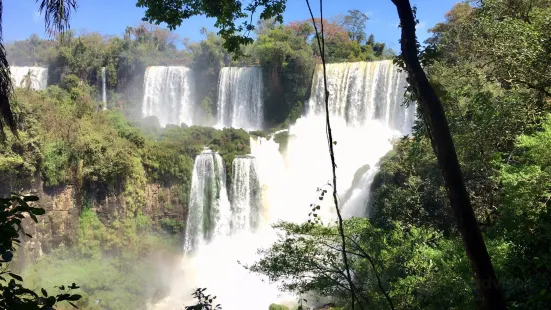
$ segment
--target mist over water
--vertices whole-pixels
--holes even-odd
[[[30,73],[30,85],[31,89],[36,90],[42,90],[47,87],[48,73],[48,68],[38,67],[32,67],[24,66],[20,67],[16,66],[10,66],[11,77],[15,87],[26,87],[27,77]]]
[[[212,198],[210,209],[205,198],[198,199],[194,193],[213,193],[206,184],[212,188],[226,181],[219,179],[222,171],[214,178],[216,153],[203,153],[196,158],[193,177],[192,194],[186,232],[185,252],[180,273],[175,275],[171,295],[153,307],[155,309],[174,309],[193,302],[190,294],[196,287],[206,287],[208,293],[216,295],[225,310],[250,309],[267,309],[270,303],[286,303],[292,306],[296,301],[296,297],[277,291],[277,284],[269,284],[260,276],[248,272],[243,266],[258,260],[257,249],[269,247],[278,237],[270,225],[280,220],[302,222],[307,220],[311,203],[319,203],[317,189],[324,188],[330,192],[329,183],[332,177],[326,132],[321,67],[317,67],[313,78],[311,98],[307,104],[305,114],[288,128],[289,139],[286,149],[280,152],[279,145],[271,138],[251,137],[251,156],[236,157],[232,165],[233,182],[230,191],[230,229],[215,235],[207,233],[206,229],[216,229],[205,224],[204,216],[209,214],[214,218],[225,219],[220,201]],[[415,117],[415,107],[402,107],[406,83],[404,74],[399,72],[391,61],[337,64],[327,65],[330,111],[337,168],[338,192],[343,213],[348,216],[368,216],[367,203],[370,185],[377,170],[378,161],[392,148],[392,139],[409,133]],[[244,83],[230,82],[241,69],[224,68],[220,76],[220,93],[232,93]],[[244,100],[225,100],[217,105],[226,109],[228,104],[252,114],[258,103]],[[335,219],[331,195],[321,202],[320,214],[325,224]],[[228,112],[220,119],[241,128],[242,120],[230,118]],[[207,212],[218,206],[219,217]],[[226,195],[220,192],[219,199]]]

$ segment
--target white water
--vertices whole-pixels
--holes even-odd
[[[263,120],[263,88],[262,71],[261,67],[225,67],[220,70],[219,80],[217,110],[218,120],[217,127],[224,127],[243,128],[249,130],[261,129]]]
[[[106,83],[106,68],[104,67],[101,68],[102,84],[102,101],[104,104],[103,109],[106,110],[107,108],[107,102]]]
[[[184,253],[188,253],[199,248],[204,244],[219,237],[228,235],[230,231],[231,212],[226,187],[226,173],[223,161],[219,154],[209,151],[205,151],[196,157],[195,161],[190,194],[190,199],[184,247]]]
[[[406,107],[401,106],[406,85],[405,74],[398,71],[391,61],[344,63],[327,65],[327,78],[329,93],[329,103],[333,136],[336,142],[334,146],[337,169],[337,187],[340,198],[351,188],[355,172],[364,165],[371,167],[362,177],[371,180],[376,171],[377,163],[392,147],[392,139],[409,133],[413,124],[415,112],[415,106]],[[289,142],[286,156],[288,169],[292,175],[289,180],[299,180],[295,186],[290,186],[292,197],[297,198],[301,204],[307,203],[309,198],[306,194],[331,181],[332,176],[325,127],[323,92],[323,72],[318,65],[313,80],[311,98],[308,103],[306,115],[299,119],[290,129],[290,133],[293,137]],[[345,214],[363,216],[369,211],[365,209],[369,190],[361,190],[362,194],[357,193],[341,207]],[[326,202],[331,205],[332,200]]]
[[[21,67],[15,66],[10,66],[11,77],[15,87],[26,87],[27,80],[26,77],[30,72],[30,78],[31,86],[30,84],[31,89],[36,90],[44,90],[47,86],[48,72],[48,68],[38,67],[31,67],[25,66]]]
[[[158,66],[153,66],[146,69],[144,80],[144,96],[142,108],[142,114],[144,117],[151,116],[156,116],[163,127],[169,124],[179,125],[182,123],[189,125],[193,125],[194,107],[194,84],[193,73],[188,67]]]
[[[311,99],[308,103],[306,112],[289,130],[290,139],[283,155],[278,150],[279,145],[271,138],[251,138],[251,157],[234,163],[234,174],[239,175],[240,183],[246,179],[253,166],[256,170],[261,191],[261,216],[258,228],[254,232],[245,225],[239,225],[242,230],[228,236],[221,236],[201,245],[192,255],[187,255],[182,261],[182,274],[176,278],[170,296],[155,306],[155,309],[175,309],[184,303],[189,305],[194,301],[188,296],[195,287],[206,287],[209,293],[218,295],[218,300],[226,310],[255,310],[268,309],[269,304],[275,302],[293,305],[297,298],[278,292],[276,285],[267,283],[258,275],[248,273],[239,263],[250,264],[259,259],[256,249],[267,247],[278,238],[269,225],[280,220],[299,222],[307,220],[311,202],[321,205],[320,215],[326,223],[335,217],[328,183],[332,176],[326,135],[321,71],[318,66],[313,80]],[[370,63],[331,64],[327,66],[330,95],[331,121],[334,138],[337,169],[338,191],[343,212],[347,217],[367,215],[366,204],[369,197],[369,187],[377,170],[377,163],[392,147],[391,139],[409,133],[414,116],[414,107],[401,107],[405,83],[404,75],[397,72],[390,61]],[[251,196],[250,191],[232,189],[232,196],[239,192],[240,197],[232,197],[232,217],[239,215],[240,220],[249,218],[253,203],[245,202]],[[317,188],[327,189],[328,193],[323,201],[318,200]],[[353,185],[354,176],[358,170],[366,165],[370,167],[359,172]]]
[[[258,227],[261,216],[261,190],[257,170],[256,158],[252,156],[241,156],[234,159],[232,165],[231,212],[231,233],[237,233],[243,231],[253,230]]]

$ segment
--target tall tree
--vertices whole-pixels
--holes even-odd
[[[8,127],[12,132],[16,133],[16,120],[11,109],[10,104],[13,93],[13,88],[8,61],[5,49],[3,45],[2,21],[3,9],[3,2],[0,0],[0,140],[5,138],[4,128]],[[51,36],[58,34],[62,34],[65,30],[69,28],[69,20],[72,13],[77,7],[76,0],[38,0],[35,2],[40,3],[39,10],[41,14],[44,14],[45,20],[46,32]]]
[[[12,97],[13,87],[5,48],[3,44],[2,25],[3,5],[2,0],[0,0],[0,115],[1,113],[0,122],[0,139],[4,141],[5,137],[4,128],[9,127],[14,133],[16,130],[16,123],[10,107],[10,98]]]
[[[446,117],[441,103],[430,83],[420,63],[418,55],[419,53],[416,35],[416,27],[417,21],[409,0],[392,0],[397,9],[402,28],[401,41],[402,56],[408,75],[408,80],[416,99],[420,105],[423,117],[431,138],[432,146],[442,172],[444,179],[449,201],[471,265],[478,288],[488,309],[505,309],[505,302],[489,255],[481,232],[475,217],[465,185]]]
[[[361,43],[365,40],[367,36],[365,32],[366,24],[369,19],[367,15],[359,10],[355,9],[353,10],[349,10],[347,15],[344,16],[343,26],[348,32],[350,39],[355,41]]]

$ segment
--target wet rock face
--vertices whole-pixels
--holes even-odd
[[[74,245],[77,240],[80,211],[87,205],[97,213],[99,218],[105,225],[109,225],[118,215],[126,214],[125,198],[121,195],[107,196],[97,195],[93,198],[84,198],[82,194],[71,185],[55,188],[44,188],[40,182],[36,182],[31,189],[23,192],[27,194],[32,193],[40,198],[36,204],[46,210],[46,214],[38,218],[38,224],[28,217],[23,220],[23,227],[26,233],[30,234],[32,238],[25,236],[21,237],[22,244],[21,249],[18,253],[16,265],[21,267],[58,248],[68,248]],[[185,211],[184,204],[178,200],[177,187],[163,187],[157,184],[147,184],[145,190],[146,197],[145,203],[141,208],[143,214],[151,218],[154,225],[159,223],[165,218],[172,218],[183,222],[185,218]]]
[[[78,220],[79,210],[76,205],[75,189],[71,186],[67,186],[62,188],[50,190],[46,192],[40,187],[36,187],[40,190],[30,192],[38,196],[40,199],[37,205],[45,209],[47,213],[43,216],[38,217],[38,223],[35,223],[31,218],[27,217],[23,220],[23,227],[26,233],[30,234],[32,238],[26,236],[22,236],[22,251],[18,251],[20,263],[25,264],[35,260],[43,254],[47,254],[57,248],[71,246],[75,241],[78,224]]]

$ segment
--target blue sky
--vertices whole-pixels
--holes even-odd
[[[103,34],[114,35],[121,35],[127,25],[133,26],[139,23],[144,14],[144,10],[135,6],[136,0],[78,0],[79,7],[71,21],[71,28],[77,31],[99,32]],[[390,0],[324,0],[324,17],[329,17],[339,14],[344,14],[350,9],[358,9],[368,14],[370,18],[365,32],[374,34],[377,41],[385,42],[394,49],[398,49],[399,30],[396,9]],[[44,35],[44,26],[43,17],[38,14],[38,6],[35,0],[4,0],[4,19],[3,24],[4,38],[6,42],[28,38],[32,34]],[[418,28],[418,36],[421,41],[428,37],[427,30],[436,23],[444,19],[444,15],[458,0],[412,0],[411,2],[418,7],[418,17],[420,21]],[[202,17],[195,17],[184,22],[175,32],[182,38],[188,37],[193,41],[202,39],[199,30],[203,26],[215,31],[213,20]],[[284,17],[285,23],[292,21],[307,19],[309,16],[305,0],[288,0],[287,9]],[[317,11],[319,7],[312,8]]]

